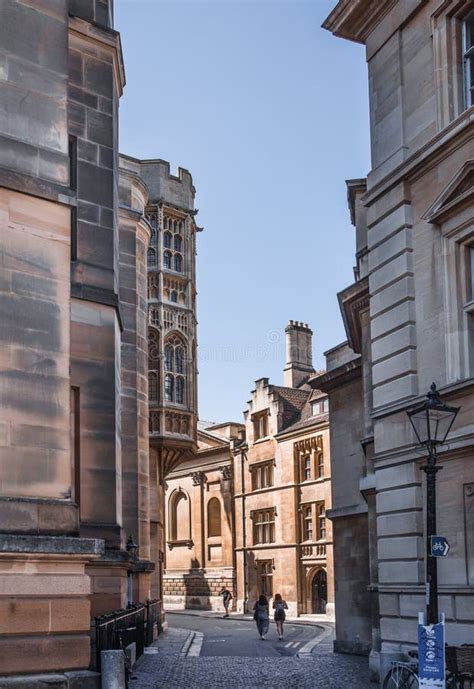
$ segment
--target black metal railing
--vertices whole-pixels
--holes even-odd
[[[127,609],[121,610],[95,618],[93,631],[94,641],[94,667],[97,672],[101,672],[101,650],[125,650],[130,644],[135,643],[137,660],[143,653],[145,646],[150,645],[161,630],[161,600],[150,600],[145,603],[130,604]]]

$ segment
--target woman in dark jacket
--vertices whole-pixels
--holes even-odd
[[[258,600],[254,606],[254,619],[256,623],[258,631],[262,640],[265,640],[265,635],[267,634],[269,626],[269,608],[267,599],[265,595],[261,594]]]

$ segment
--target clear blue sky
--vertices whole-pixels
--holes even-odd
[[[345,179],[365,176],[369,168],[367,77],[364,47],[334,37],[319,26],[335,4],[335,0],[224,0],[208,1],[116,0],[115,26],[121,33],[128,82],[121,102],[120,151],[141,158],[159,157],[191,170],[197,191],[198,223],[206,229],[198,238],[199,408],[201,419],[216,421],[240,420],[255,379],[265,376],[280,385],[285,361],[284,328],[290,318],[310,323],[314,331],[314,366],[324,368],[323,352],[345,339],[336,293],[353,281],[354,235],[347,209]]]

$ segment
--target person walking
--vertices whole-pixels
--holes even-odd
[[[224,587],[221,588],[220,595],[223,595],[222,596],[225,613],[224,618],[229,617],[229,611],[230,601],[231,601],[233,597],[230,591]]]
[[[273,603],[274,615],[274,619],[276,624],[279,640],[283,640],[283,624],[286,618],[286,614],[285,612],[288,608],[286,601],[282,599],[281,593],[276,593]]]
[[[264,640],[269,628],[269,607],[267,599],[265,595],[261,594],[258,600],[254,606],[254,619],[256,623],[258,631],[262,640]]]

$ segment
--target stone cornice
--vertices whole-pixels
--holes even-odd
[[[340,0],[336,6],[323,23],[322,27],[328,30],[336,36],[344,38],[360,43],[365,43],[367,37],[398,0]]]
[[[328,392],[336,388],[360,377],[361,373],[361,357],[348,362],[336,368],[314,377],[309,380],[308,383],[312,388],[320,389],[324,392]]]
[[[368,276],[359,281],[354,283],[344,290],[338,293],[338,299],[349,345],[355,353],[361,353],[361,333],[360,312],[369,306],[369,287]]]

